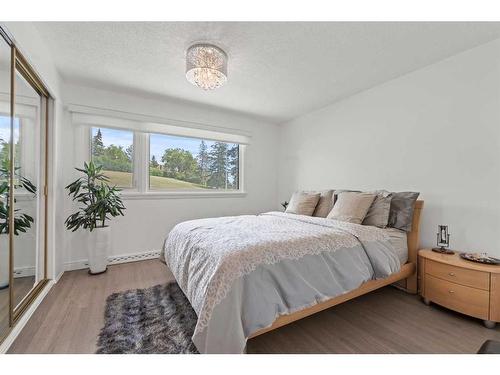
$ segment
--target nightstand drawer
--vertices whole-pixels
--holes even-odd
[[[425,297],[431,301],[443,306],[462,313],[482,319],[487,320],[489,311],[489,292],[484,290],[477,289],[446,281],[427,274],[425,276]]]
[[[428,260],[427,259],[425,267],[425,272],[433,276],[456,283],[478,289],[489,290],[490,281],[489,278],[490,277],[489,273],[454,266],[434,261]]]

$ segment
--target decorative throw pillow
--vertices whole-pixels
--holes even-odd
[[[343,192],[339,194],[332,211],[328,214],[327,218],[348,222],[359,224],[361,224],[375,198],[375,194],[351,192]]]
[[[312,194],[314,193],[296,192],[292,196],[285,212],[288,213],[303,215],[311,216],[315,209],[320,197],[320,193]]]
[[[320,193],[320,197],[313,214],[314,217],[319,217],[326,218],[333,206],[334,201],[333,200],[333,190],[326,190],[321,192]]]
[[[334,192],[334,197],[333,201],[335,205],[336,200],[337,201],[339,194],[346,192],[355,192],[359,193],[362,191],[358,190],[354,190],[340,189],[335,189]]]
[[[412,225],[414,206],[419,194],[418,192],[399,192],[397,193],[392,193],[392,197],[390,209],[389,220],[388,226],[403,230],[407,232],[411,231]]]
[[[364,225],[375,226],[380,228],[384,228],[388,225],[392,195],[390,192],[383,190],[378,190],[380,191],[368,192],[376,195],[376,196],[365,217],[362,223]]]

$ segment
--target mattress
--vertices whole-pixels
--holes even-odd
[[[408,253],[407,236],[407,232],[394,228],[387,228],[383,230],[389,235],[389,241],[394,248],[394,252],[397,256],[400,261],[401,265],[405,264],[408,260]]]

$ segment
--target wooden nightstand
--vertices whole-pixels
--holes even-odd
[[[467,261],[459,257],[458,253],[452,255],[440,254],[429,249],[419,250],[419,285],[420,293],[426,304],[433,302],[448,308],[483,320],[485,326],[489,328],[495,327],[496,322],[500,322],[500,266],[481,264]]]

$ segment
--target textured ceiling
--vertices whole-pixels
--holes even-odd
[[[500,37],[500,23],[238,23],[205,22],[125,23],[56,23],[44,22],[35,24],[54,56],[58,70],[66,81],[96,87],[117,89],[140,95],[170,97],[234,110],[261,117],[273,122],[282,122],[319,108],[353,94],[475,46]],[[229,54],[228,81],[226,86],[214,91],[206,92],[189,84],[184,77],[185,50],[191,43],[208,40],[222,47]]]

